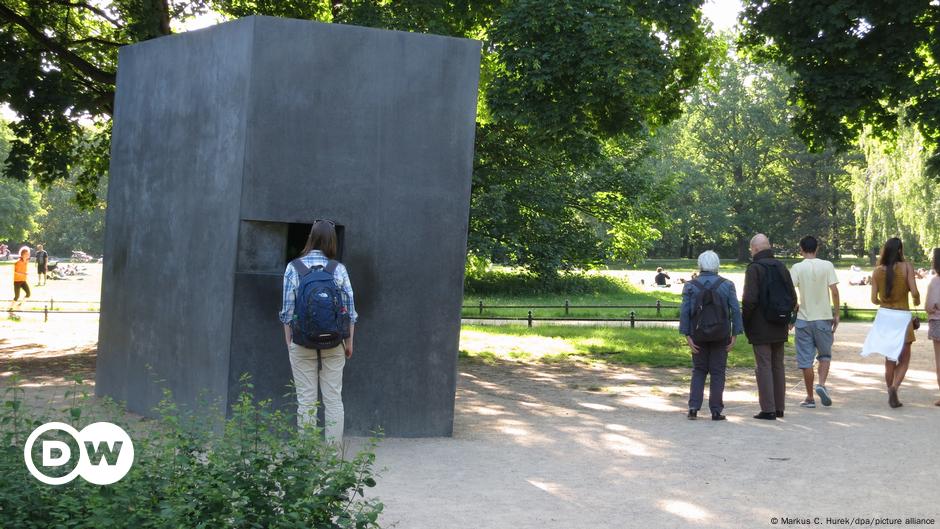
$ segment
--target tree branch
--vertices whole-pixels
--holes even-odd
[[[112,41],[104,39],[97,37],[88,37],[81,39],[77,40],[68,42],[67,46],[71,47],[72,46],[89,43],[97,43],[105,45],[118,47],[123,46],[130,44],[131,43],[124,43]]]
[[[123,28],[124,26],[118,19],[114,19],[104,10],[95,6],[82,2],[70,2],[67,0],[47,0],[48,2],[66,7],[76,8],[89,11],[99,16],[118,28]]]
[[[116,81],[116,74],[100,69],[48,36],[42,31],[31,24],[29,20],[10,9],[0,2],[0,19],[9,21],[19,26],[41,45],[53,53],[65,62],[94,81],[113,85]]]

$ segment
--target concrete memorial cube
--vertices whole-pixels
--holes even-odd
[[[168,387],[178,402],[195,406],[202,398],[231,405],[240,390],[240,375],[250,373],[258,398],[273,398],[278,405],[293,406],[289,360],[279,317],[284,266],[301,251],[314,219],[334,219],[359,312],[354,355],[346,364],[343,387],[347,434],[366,434],[381,427],[388,436],[448,436],[452,431],[480,53],[477,41],[266,17],[250,17],[199,31],[147,41],[120,49],[113,131],[96,392],[125,402],[130,410],[148,415]]]

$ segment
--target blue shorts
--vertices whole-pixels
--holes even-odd
[[[795,343],[797,364],[800,369],[813,368],[814,359],[817,358],[821,361],[831,361],[831,352],[833,343],[832,320],[823,320],[807,321],[798,319],[795,323]]]

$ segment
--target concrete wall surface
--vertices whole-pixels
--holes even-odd
[[[147,362],[185,402],[192,402],[194,385],[230,401],[238,391],[238,378],[246,371],[253,376],[257,394],[289,407],[290,367],[278,319],[281,282],[293,236],[318,218],[331,218],[343,227],[344,251],[359,314],[353,359],[348,360],[343,381],[347,434],[365,434],[379,427],[389,436],[449,436],[452,428],[479,64],[479,43],[467,40],[265,17],[251,17],[198,32],[151,41],[122,50],[112,159],[99,360],[99,392],[125,398],[136,412],[153,402],[153,387],[141,365]],[[124,379],[149,388],[133,400]],[[163,71],[175,62],[200,73]],[[154,334],[177,334],[152,344]],[[213,64],[202,67],[199,56]]]

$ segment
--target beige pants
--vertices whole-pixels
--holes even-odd
[[[346,359],[343,345],[330,349],[321,350],[322,369],[318,369],[317,351],[291,343],[288,348],[298,402],[298,426],[315,425],[317,418],[318,385],[320,390],[325,411],[325,433],[327,441],[341,444],[344,430],[344,410],[341,393],[343,371]]]

